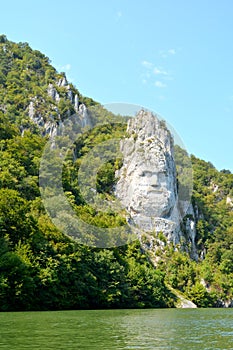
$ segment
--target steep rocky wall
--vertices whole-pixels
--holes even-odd
[[[178,195],[176,169],[174,158],[174,146],[172,137],[164,122],[160,120],[151,113],[143,110],[141,110],[135,118],[130,119],[127,130],[127,137],[122,141],[120,146],[123,157],[123,167],[115,174],[118,179],[115,190],[116,195],[126,209],[130,217],[129,221],[138,228],[138,232],[153,232],[157,234],[161,231],[166,237],[167,241],[176,244],[180,242],[182,237],[186,239],[191,243],[193,252],[195,252],[195,223],[190,219],[186,220],[185,224],[186,238],[180,224],[184,213],[180,214],[180,205]],[[189,209],[189,217],[194,216],[191,203]]]
[[[47,90],[48,97],[54,102],[49,104],[45,101],[40,99],[36,96],[32,98],[30,103],[28,107],[28,114],[32,122],[36,124],[40,129],[42,131],[43,135],[47,135],[51,138],[61,134],[63,127],[63,119],[60,113],[58,106],[60,100],[60,96],[58,92],[56,87],[62,87],[66,89],[66,99],[71,103],[76,114],[76,121],[82,128],[88,125],[91,125],[91,118],[88,112],[87,108],[84,103],[79,103],[79,99],[77,94],[74,95],[65,77],[58,80],[55,86],[50,83]],[[41,113],[41,105],[46,104],[46,110],[48,111],[48,115],[49,116],[45,117],[45,113]],[[74,113],[71,113],[68,109],[67,113],[67,117]],[[24,131],[22,129],[22,134]]]

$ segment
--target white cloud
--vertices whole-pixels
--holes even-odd
[[[59,70],[64,71],[70,71],[71,69],[71,64],[67,63],[69,64],[62,65],[64,66],[59,67]]]
[[[141,80],[143,84],[151,84],[159,88],[163,88],[167,87],[166,81],[173,80],[173,78],[168,71],[161,66],[155,66],[155,64],[147,60],[142,60],[141,64],[144,69],[144,71],[142,75],[141,76],[142,80]]]
[[[145,60],[143,61],[142,62],[142,66],[149,70],[153,71],[153,74],[158,75],[162,75],[167,76],[169,75],[168,72],[161,67],[155,67],[153,63],[146,60]]]
[[[155,83],[155,86],[159,88],[165,88],[167,85],[162,82],[157,80]]]
[[[166,57],[171,56],[176,54],[176,50],[173,48],[166,50],[161,50],[159,51],[159,55],[163,58],[168,58]]]
[[[153,70],[154,74],[157,75],[163,75],[167,76],[168,74],[169,73],[161,68],[155,67]]]
[[[118,23],[120,22],[123,16],[123,12],[120,10],[118,10],[115,14],[115,22]]]
[[[170,55],[175,55],[176,54],[176,50],[174,49],[169,49],[168,52]]]
[[[148,61],[144,60],[143,62],[142,60],[142,64],[145,68],[149,69],[153,69],[153,63],[152,63]]]

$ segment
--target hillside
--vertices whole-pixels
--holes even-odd
[[[85,222],[99,228],[122,227],[126,224],[125,212],[102,211],[86,203],[78,185],[77,174],[84,157],[97,145],[112,138],[123,138],[126,131],[126,125],[118,117],[107,111],[98,103],[81,95],[77,88],[68,83],[64,73],[59,73],[52,67],[48,58],[38,51],[32,50],[27,43],[12,43],[3,34],[0,38],[0,136],[1,140],[0,159],[0,238],[1,242],[0,269],[0,310],[42,310],[92,308],[174,307],[177,298],[172,288],[182,293],[200,307],[232,305],[233,293],[233,175],[227,170],[217,171],[212,164],[192,156],[194,176],[194,186],[192,198],[194,213],[184,218],[184,226],[188,220],[194,220],[196,232],[195,243],[199,257],[197,262],[190,258],[188,243],[176,246],[160,236],[164,243],[152,254],[144,249],[138,240],[122,247],[105,249],[88,247],[62,233],[51,221],[44,208],[39,188],[39,167],[44,148],[50,138],[59,135],[65,120],[75,113],[83,128],[82,136],[76,142],[73,150],[66,155],[62,175],[62,181],[65,195],[79,217]],[[113,201],[113,186],[116,182],[115,173],[122,165],[120,159],[113,159],[99,170],[97,180],[97,188],[100,198]],[[55,170],[59,154],[54,159]],[[97,125],[88,130],[88,124]],[[56,197],[56,192],[50,194],[51,198]],[[88,240],[93,240],[95,236],[91,234]],[[88,113],[88,108],[92,108],[92,113]],[[155,254],[157,263],[154,267]]]

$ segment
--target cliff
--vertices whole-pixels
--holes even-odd
[[[181,242],[182,238],[192,245],[192,252],[196,259],[195,236],[195,229],[194,224],[187,220],[185,227],[182,232],[181,223],[188,210],[189,215],[193,214],[193,209],[192,204],[182,201],[178,187],[174,145],[173,138],[165,123],[150,112],[142,110],[135,117],[129,120],[127,130],[127,135],[121,142],[120,146],[123,157],[123,164],[121,168],[116,174],[118,181],[115,189],[115,193],[129,214],[129,221],[138,228],[139,235],[141,240],[143,233],[153,233],[150,237],[148,244],[149,249],[156,249],[155,241],[157,241],[159,235],[164,234],[167,242],[176,245]]]

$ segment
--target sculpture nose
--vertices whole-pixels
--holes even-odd
[[[153,174],[149,180],[149,185],[153,187],[157,187],[159,185],[158,180],[158,176],[155,174]]]

